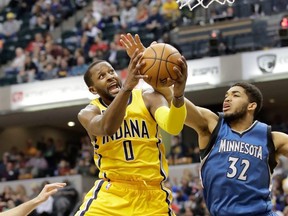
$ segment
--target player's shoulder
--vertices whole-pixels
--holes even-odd
[[[93,104],[89,104],[87,105],[79,111],[78,116],[79,117],[84,116],[90,113],[95,113],[93,114],[98,113],[100,113],[100,111],[99,107]]]

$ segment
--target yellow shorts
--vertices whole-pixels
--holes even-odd
[[[153,184],[145,182],[117,182],[101,180],[97,180],[92,188],[86,195],[83,203],[78,211],[75,215],[78,216],[149,216],[175,216],[171,208],[172,198],[171,191],[163,186],[163,184]]]

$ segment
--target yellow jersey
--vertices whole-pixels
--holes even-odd
[[[166,180],[168,173],[168,164],[165,155],[165,151],[158,125],[148,110],[144,102],[141,89],[133,90],[127,106],[125,116],[121,126],[113,136],[97,136],[92,142],[95,151],[94,156],[94,160],[100,171],[99,177],[115,181],[115,180],[132,181],[159,182]],[[90,103],[100,108],[102,115],[107,108],[107,107],[99,97]]]

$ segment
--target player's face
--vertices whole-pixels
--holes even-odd
[[[248,96],[247,95],[242,87],[238,86],[233,86],[235,87],[232,87],[226,92],[225,97],[223,104],[223,109],[224,117],[226,120],[230,120],[230,121],[239,119],[245,116],[247,113],[249,102]]]
[[[109,63],[105,62],[101,62],[91,68],[92,78],[92,80],[94,84],[91,88],[98,93],[101,98],[105,100],[105,99],[111,101],[114,99],[119,92],[122,86],[122,84],[121,80],[118,75],[114,69]]]

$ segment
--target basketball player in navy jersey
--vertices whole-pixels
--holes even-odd
[[[170,190],[164,186],[164,182],[167,178],[168,172],[168,165],[165,155],[165,151],[159,131],[159,126],[170,134],[179,134],[183,127],[186,116],[186,107],[184,101],[184,92],[187,76],[187,69],[186,62],[184,57],[179,58],[180,69],[174,69],[178,76],[174,81],[174,94],[170,106],[163,95],[153,90],[134,89],[140,79],[147,77],[140,74],[138,62],[142,55],[137,49],[132,56],[128,68],[128,76],[123,84],[113,67],[107,61],[96,61],[91,64],[84,75],[84,80],[91,93],[99,95],[96,99],[92,100],[90,104],[80,111],[78,115],[79,120],[89,135],[94,149],[94,160],[100,171],[99,179],[85,197],[82,205],[76,215],[83,216],[105,215],[110,216],[175,216],[171,208],[172,195]]]
[[[272,210],[272,206],[269,187],[272,173],[277,163],[277,158],[281,155],[288,157],[288,135],[281,132],[271,131],[271,127],[254,119],[261,109],[263,99],[260,90],[255,86],[246,82],[239,82],[230,87],[225,95],[222,112],[217,115],[213,112],[207,109],[196,106],[190,101],[186,99],[187,116],[185,124],[193,129],[198,133],[201,161],[201,178],[203,186],[204,196],[206,204],[212,216],[262,216],[277,215]],[[140,50],[146,49],[142,44],[138,35],[134,38],[130,34],[126,35],[122,35],[122,41],[126,48],[128,54],[133,53],[137,46]],[[162,92],[165,96],[169,102],[170,98],[169,91]]]

